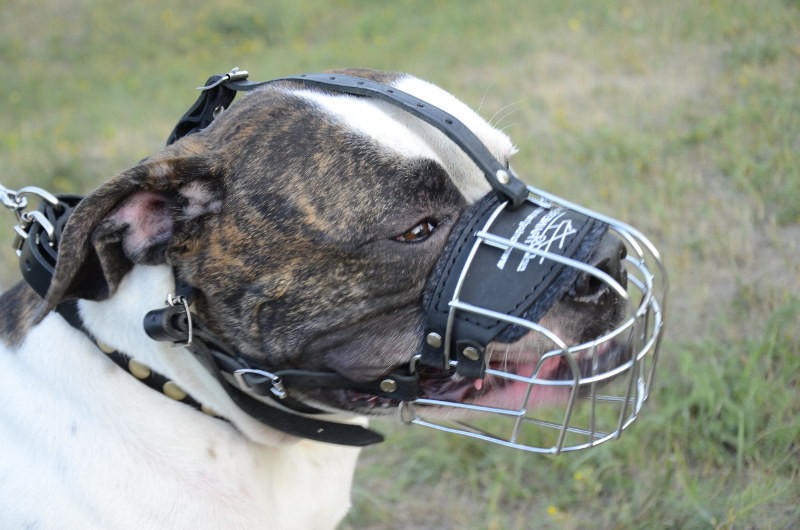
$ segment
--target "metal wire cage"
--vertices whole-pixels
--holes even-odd
[[[568,345],[557,332],[530,320],[492,311],[466,302],[459,298],[460,284],[449,303],[451,323],[457,312],[466,312],[498,319],[542,335],[552,344],[552,349],[542,354],[529,374],[508,371],[493,364],[486,369],[486,375],[502,385],[515,385],[514,402],[474,403],[422,398],[400,405],[400,417],[402,421],[530,452],[555,454],[589,448],[617,438],[637,419],[651,391],[664,324],[668,278],[658,251],[644,235],[629,225],[590,210],[533,187],[529,186],[529,201],[546,208],[556,207],[573,210],[608,224],[609,230],[619,236],[628,251],[624,263],[628,279],[626,287],[595,267],[493,234],[491,228],[495,215],[475,235],[474,250],[481,244],[519,252],[572,266],[603,281],[626,301],[626,314],[613,330],[587,343]],[[567,367],[565,377],[544,376],[545,366],[556,362]],[[610,365],[598,360],[611,349],[626,352]],[[471,256],[461,273],[463,278],[469,270]],[[449,360],[450,367],[457,368],[457,361]],[[548,402],[531,407],[535,395],[537,403]]]

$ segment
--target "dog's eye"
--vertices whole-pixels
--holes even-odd
[[[423,241],[429,237],[434,231],[437,225],[435,220],[431,219],[424,219],[418,224],[402,234],[394,237],[395,241],[415,243]]]

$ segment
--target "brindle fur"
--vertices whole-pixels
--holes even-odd
[[[34,290],[22,281],[0,296],[0,314],[4,315],[4,319],[0,319],[0,340],[10,346],[15,346],[19,344],[28,332],[34,321],[34,317],[41,300]]]
[[[104,184],[78,205],[65,231],[56,273],[39,318],[65,299],[107,300],[134,264],[168,264],[200,292],[194,309],[211,329],[253,365],[269,371],[291,368],[335,371],[355,380],[372,380],[405,363],[418,347],[422,330],[421,296],[427,279],[457,218],[468,205],[443,166],[431,159],[406,157],[341,123],[335,115],[317,110],[315,101],[291,92],[301,86],[283,81],[242,96],[204,130],[183,139]],[[564,304],[556,304],[558,327],[579,333],[607,325],[614,312]],[[424,244],[403,244],[391,240],[427,217],[435,220],[439,227]],[[346,73],[390,83],[398,74],[349,69]],[[305,391],[323,405],[330,405],[331,396]],[[340,401],[333,408],[354,406]]]
[[[314,93],[294,83],[279,82],[242,96],[204,130],[184,138],[100,186],[76,207],[63,235],[56,272],[45,301],[22,283],[0,297],[0,415],[2,447],[0,491],[10,510],[0,510],[0,526],[100,528],[222,527],[333,528],[346,513],[357,449],[299,439],[262,424],[242,411],[207,370],[185,349],[150,340],[141,325],[143,315],[162,306],[175,272],[199,291],[192,310],[231,348],[239,351],[252,367],[273,371],[292,368],[336,372],[355,380],[372,380],[408,363],[422,342],[422,292],[462,211],[490,189],[478,168],[437,130],[373,99],[363,105]],[[62,301],[77,298],[85,326],[97,339],[168,377],[227,421],[205,416],[148,388],[106,359],[100,348],[51,311]],[[501,159],[514,151],[510,140],[438,88],[398,74],[354,70],[343,72],[398,85],[443,101]],[[561,300],[540,322],[571,343],[614,316],[613,303],[601,297],[590,304]],[[363,423],[362,415],[397,412],[344,390],[291,390],[292,399],[339,415],[329,419]],[[438,227],[424,242],[397,242],[396,237],[429,220]],[[553,346],[533,338],[525,348],[532,356]],[[420,388],[437,391],[435,376]]]
[[[441,222],[431,244],[443,246],[449,228],[466,204],[444,169],[432,160],[407,158],[389,153],[369,138],[347,130],[330,115],[314,111],[312,102],[286,92],[284,88],[270,87],[244,96],[205,130],[184,139],[102,186],[78,206],[67,228],[53,286],[47,298],[46,311],[70,296],[96,300],[108,297],[133,263],[169,263],[202,293],[197,309],[216,333],[262,368],[298,367],[297,352],[304,351],[303,369],[337,369],[356,379],[375,378],[399,360],[381,358],[380,351],[412,350],[419,339],[421,289],[439,253],[428,248],[398,244],[389,240],[428,216]],[[172,235],[145,248],[126,248],[129,226],[114,222],[114,210],[121,208],[134,191],[153,191],[162,201],[151,208],[170,211]],[[221,202],[221,209],[209,210],[184,191],[190,185],[200,189],[206,205]],[[379,73],[369,77],[388,82],[394,75]]]

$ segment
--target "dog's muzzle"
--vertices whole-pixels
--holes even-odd
[[[421,353],[414,361],[414,369],[419,373],[421,398],[402,404],[400,415],[404,421],[532,452],[554,453],[587,448],[615,438],[636,419],[651,388],[663,323],[667,278],[657,251],[645,237],[628,225],[593,212],[530,186],[527,201],[515,209],[491,194],[474,205],[463,215],[430,279],[425,297],[426,329]],[[575,314],[607,320],[597,336],[569,337],[569,322],[559,322],[559,314],[546,315],[559,304],[570,307]]]
[[[398,402],[401,420],[528,451],[553,453],[590,447],[618,437],[636,418],[650,391],[663,325],[668,280],[657,249],[634,228],[524,184],[511,171],[493,157],[479,139],[454,116],[410,94],[370,80],[338,74],[305,74],[262,83],[247,82],[247,73],[235,69],[226,75],[210,77],[199,100],[180,121],[169,141],[209,125],[218,110],[226,108],[238,91],[247,91],[280,80],[352,95],[382,99],[438,129],[464,151],[482,172],[494,191],[464,212],[428,282],[423,303],[426,326],[419,351],[404,369],[369,383],[355,383],[335,374],[267,374],[288,386],[346,388]],[[570,321],[560,321],[556,307],[565,308],[592,333],[575,333]]]
[[[607,225],[583,214],[547,203],[530,199],[517,208],[512,209],[491,193],[471,207],[461,218],[429,280],[424,303],[427,319],[426,336],[420,363],[448,370],[452,359],[459,375],[474,378],[482,377],[486,368],[484,354],[487,345],[497,338],[506,344],[520,339],[531,322],[536,323],[554,303],[564,295],[580,269],[585,274],[595,274],[624,296],[624,287],[606,273],[591,268],[585,263],[604,235]],[[509,317],[526,321],[525,325],[513,324]]]

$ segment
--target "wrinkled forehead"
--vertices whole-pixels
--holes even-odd
[[[432,159],[445,168],[456,187],[470,204],[490,191],[490,187],[483,174],[462,150],[437,129],[394,105],[374,98],[353,96],[304,90],[295,90],[294,95],[313,102],[317,107],[331,115],[347,129],[370,138],[389,153],[411,158]],[[410,76],[399,76],[389,84],[451,114],[469,128],[499,161],[506,163],[515,150],[509,138],[503,133],[491,126],[475,112],[451,94],[432,84]]]

